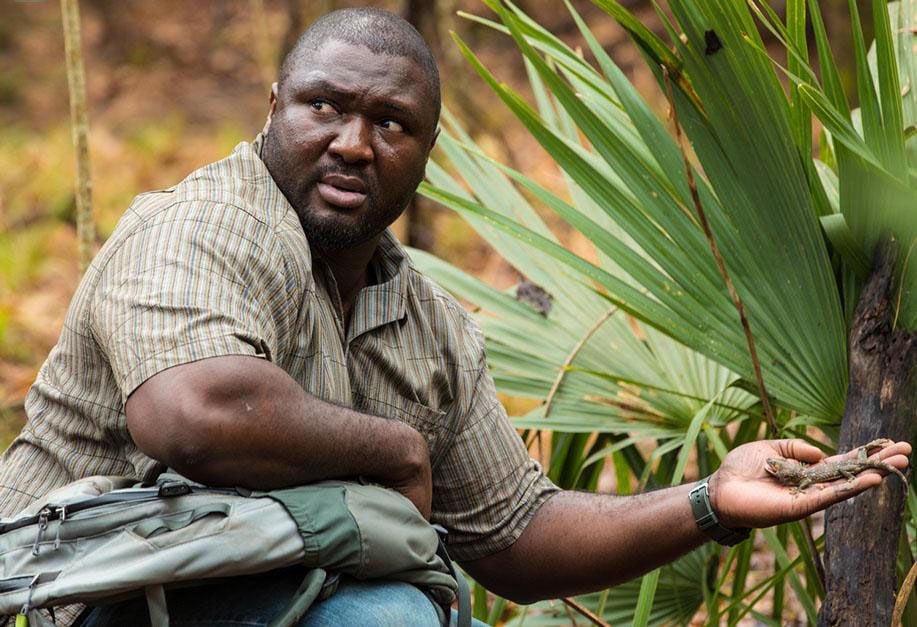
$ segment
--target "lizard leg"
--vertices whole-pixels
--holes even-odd
[[[846,478],[848,482],[851,482],[855,479],[856,475],[848,470],[840,469],[839,471],[841,475],[845,477]]]
[[[890,439],[880,438],[872,441],[866,444],[856,448],[857,456],[856,455],[857,462],[862,463],[867,460],[871,449],[881,449],[893,443]]]
[[[885,438],[880,438],[873,440],[866,444],[858,447],[858,456],[860,451],[867,453],[872,449],[881,449],[893,444],[892,440]]]

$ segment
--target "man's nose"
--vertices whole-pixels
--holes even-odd
[[[372,139],[372,126],[370,122],[359,116],[353,116],[343,120],[336,135],[329,145],[328,151],[338,156],[346,163],[352,163],[369,162],[373,160]]]

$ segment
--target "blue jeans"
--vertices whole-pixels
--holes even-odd
[[[304,575],[302,569],[293,568],[252,576],[230,579],[214,584],[168,590],[167,600],[171,627],[263,627],[287,608]],[[344,627],[352,625],[370,627],[440,627],[442,623],[439,610],[425,594],[410,584],[393,581],[359,581],[343,577],[335,593],[325,600],[316,602],[298,623],[299,627]],[[91,609],[79,627],[120,627],[128,625],[140,627],[149,625],[148,607],[143,597]],[[474,627],[484,627],[484,623],[473,621]],[[451,624],[457,624],[454,609]]]

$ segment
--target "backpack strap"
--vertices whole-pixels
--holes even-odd
[[[169,617],[166,598],[163,585],[152,585],[145,588],[145,592],[151,624],[151,627],[169,627]]]
[[[328,578],[326,571],[320,568],[314,568],[309,570],[294,596],[292,603],[283,613],[272,621],[268,627],[290,627],[299,621],[313,603],[321,597],[329,596],[335,589],[325,585],[327,579],[336,589],[337,577]]]
[[[458,586],[458,627],[471,627],[472,610],[469,587],[467,581],[463,575],[457,571],[453,563],[452,567]]]
[[[440,525],[432,525],[439,537],[439,543],[437,549],[437,554],[443,561],[451,571],[454,578],[457,584],[457,603],[458,623],[457,627],[471,627],[472,612],[469,587],[467,581],[451,559],[448,554],[445,544],[445,539],[448,535],[448,531]],[[449,622],[450,608],[445,608],[447,624]]]

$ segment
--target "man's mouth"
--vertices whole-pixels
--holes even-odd
[[[355,209],[361,206],[366,200],[366,186],[362,180],[357,177],[335,174],[329,174],[324,176],[317,182],[316,187],[321,198],[327,203],[334,206],[347,209]]]

